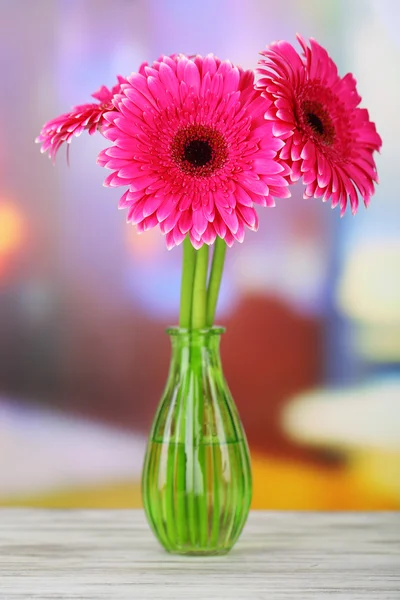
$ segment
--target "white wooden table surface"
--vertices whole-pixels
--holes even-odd
[[[150,532],[141,511],[58,511],[3,509],[0,513],[0,600],[143,600],[148,599],[255,600],[296,599],[307,600],[340,598],[344,600],[400,600],[400,513],[334,513],[253,512],[238,544],[228,556],[204,558],[174,556],[162,551]]]

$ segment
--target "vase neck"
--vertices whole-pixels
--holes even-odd
[[[166,436],[178,443],[184,444],[190,439],[196,447],[202,444],[212,444],[221,435],[227,444],[242,440],[243,436],[239,426],[235,407],[224,376],[220,358],[219,345],[223,329],[212,328],[208,330],[193,330],[189,331],[180,329],[168,330],[172,344],[172,357],[167,381],[153,431],[153,440],[158,441]]]
[[[222,333],[224,333],[224,329],[215,327],[207,329],[196,329],[190,330],[175,328],[168,329],[167,332],[170,337],[172,348],[173,359],[180,360],[184,360],[199,354],[203,356],[208,355],[216,361],[220,361],[220,341]]]

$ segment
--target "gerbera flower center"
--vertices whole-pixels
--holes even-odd
[[[305,116],[308,123],[317,134],[322,135],[323,135],[324,131],[324,128],[323,123],[319,117],[313,113],[306,113]]]
[[[330,115],[321,103],[315,100],[305,100],[300,103],[301,115],[305,128],[308,129],[313,136],[325,145],[331,146],[333,144],[335,137],[335,130]]]
[[[209,126],[201,125],[188,125],[178,130],[172,141],[171,148],[171,155],[174,162],[183,173],[198,177],[207,177],[213,174],[225,164],[228,154],[226,141],[223,135],[217,130]]]
[[[184,149],[184,159],[196,167],[200,167],[205,165],[211,161],[213,154],[212,149],[208,141],[195,139],[188,142]]]

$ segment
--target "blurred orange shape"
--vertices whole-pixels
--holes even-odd
[[[6,256],[12,254],[21,247],[23,241],[24,233],[23,219],[20,211],[13,203],[0,199],[0,260]]]

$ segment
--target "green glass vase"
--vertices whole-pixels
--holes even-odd
[[[215,555],[227,553],[237,541],[248,516],[252,493],[250,457],[244,430],[223,374],[219,352],[220,340],[223,329],[185,330],[174,328],[168,330],[172,345],[172,356],[168,380],[151,429],[143,468],[142,489],[145,512],[149,523],[155,535],[166,550],[173,553],[197,555]]]

